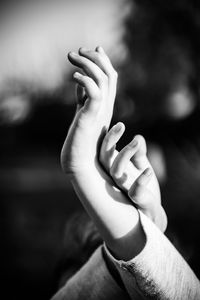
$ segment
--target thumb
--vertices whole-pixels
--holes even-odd
[[[147,186],[153,175],[153,171],[150,168],[146,168],[133,184],[128,192],[128,195],[130,199],[131,199],[138,209],[140,209],[146,216],[150,218],[152,222],[154,222],[157,227],[163,232],[166,230],[167,224],[167,217],[165,211],[161,205],[155,201],[154,195],[150,192],[146,186]]]
[[[150,168],[146,168],[133,184],[129,190],[128,193],[128,195],[137,207],[139,209],[147,211],[151,214],[154,209],[155,205],[154,201],[153,196],[149,190],[147,189],[147,185],[151,179],[153,175],[153,173],[151,169]]]

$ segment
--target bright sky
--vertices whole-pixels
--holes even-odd
[[[71,69],[67,61],[67,53],[71,50],[76,50],[81,46],[94,47],[100,44],[108,51],[114,62],[119,62],[125,54],[125,50],[122,41],[124,30],[122,25],[124,17],[129,10],[124,0],[58,0],[56,1],[48,1],[30,2],[13,8],[9,10],[2,20],[0,25],[0,95],[6,90],[16,88],[10,81],[26,83],[34,90],[53,90],[61,84],[63,80],[63,75]]]
[[[76,51],[82,46],[94,48],[98,45],[103,46],[110,56],[112,61],[116,66],[122,62],[126,56],[126,49],[123,43],[124,29],[123,23],[124,19],[130,11],[130,7],[129,0],[58,0],[54,1],[50,0],[26,1],[20,0],[16,2],[11,0],[0,9],[1,18],[0,16],[0,119],[10,123],[22,122],[30,112],[32,105],[30,93],[53,92],[58,88],[65,84],[67,75],[71,71],[71,67],[67,60],[67,53],[70,51]]]

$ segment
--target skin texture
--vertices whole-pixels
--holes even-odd
[[[154,220],[158,220],[154,217],[161,212],[159,187],[156,188],[157,181],[150,165],[146,158],[146,145],[143,138],[138,135],[137,148],[134,142],[128,145],[117,154],[112,165],[107,163],[112,159],[106,159],[107,145],[106,140],[112,144],[112,135],[108,136],[107,132],[111,121],[115,99],[117,80],[117,74],[105,52],[101,47],[97,47],[95,51],[80,48],[78,54],[74,53],[69,53],[69,59],[72,64],[81,69],[81,72],[75,72],[73,78],[78,85],[77,94],[77,110],[73,121],[68,133],[61,152],[61,162],[64,172],[68,175],[77,194],[80,200],[98,228],[102,237],[114,255],[119,258],[127,260],[138,254],[143,249],[145,242],[145,237],[139,219],[138,211],[129,199],[131,198],[138,208],[142,208]],[[133,172],[127,172],[128,177],[131,184],[128,185],[120,179],[124,170],[122,169],[128,165],[132,157],[134,158],[130,168]],[[149,191],[145,188],[150,187],[151,180],[153,190],[155,187],[155,194],[151,197],[147,197]],[[148,205],[153,202],[157,203],[157,205]],[[128,193],[126,197],[124,191]]]

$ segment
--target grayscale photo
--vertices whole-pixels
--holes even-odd
[[[1,246],[1,294],[5,300],[138,300],[146,299],[177,300],[200,300],[200,70],[200,2],[192,0],[175,0],[171,1],[151,0],[18,0],[3,0],[0,4],[0,200]]]

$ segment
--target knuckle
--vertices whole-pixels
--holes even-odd
[[[98,84],[103,85],[106,83],[106,77],[105,79],[106,75],[102,72],[98,72],[98,74],[96,74],[96,76]]]
[[[108,82],[108,76],[104,73],[102,71],[101,77],[102,81],[107,84]]]
[[[117,81],[118,77],[118,73],[117,72],[113,67],[110,72],[109,77],[111,78],[115,81]]]

